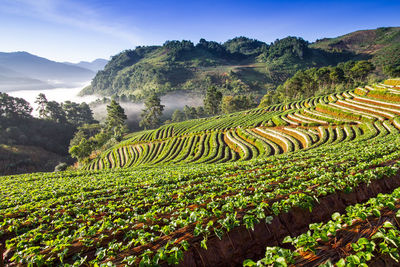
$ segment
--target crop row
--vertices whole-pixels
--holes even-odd
[[[332,215],[332,220],[325,223],[314,223],[309,225],[309,230],[301,235],[294,237],[287,236],[282,243],[288,243],[295,249],[286,249],[279,247],[267,247],[265,257],[257,262],[250,260],[244,261],[244,266],[267,266],[275,264],[301,266],[367,266],[371,264],[378,266],[398,265],[400,262],[400,226],[399,222],[400,214],[400,188],[398,188],[391,194],[379,194],[376,198],[372,198],[364,203],[346,207],[346,212],[342,214],[337,212]]]
[[[209,118],[200,119],[166,125],[158,129],[132,135],[129,140],[123,141],[115,147],[103,153],[86,167],[95,170],[99,169],[140,166],[159,164],[184,163],[192,162],[203,163],[212,163],[239,160],[246,160],[260,156],[266,156],[284,152],[291,152],[301,148],[314,147],[321,144],[352,140],[360,135],[371,131],[383,134],[388,131],[394,131],[392,125],[399,128],[398,118],[400,114],[400,103],[388,98],[387,95],[394,95],[387,90],[396,90],[388,85],[381,84],[373,87],[360,88],[350,91],[312,98],[287,104],[278,105]],[[385,99],[377,97],[385,93]],[[328,141],[324,142],[326,136]]]
[[[206,249],[208,239],[225,236],[233,229],[240,226],[247,227],[251,231],[258,222],[271,220],[275,216],[294,207],[311,209],[317,199],[328,194],[355,190],[360,183],[367,183],[397,174],[399,167],[395,162],[400,156],[400,134],[396,132],[384,134],[377,133],[379,129],[372,124],[363,127],[372,127],[370,136],[363,135],[351,142],[322,146],[296,152],[261,158],[254,160],[221,164],[203,164],[152,168],[118,169],[110,171],[45,173],[4,177],[0,182],[0,238],[8,250],[5,264],[17,263],[25,265],[96,264],[159,264],[163,262],[176,263],[181,260],[186,250],[198,243]],[[207,137],[198,137],[208,140],[202,149],[211,157],[221,152],[205,145],[223,139],[216,133]],[[236,140],[244,140],[257,148],[248,130],[242,130],[230,135]],[[290,135],[282,131],[282,136]],[[173,151],[164,158],[172,156]],[[250,148],[249,153],[256,153]]]
[[[107,151],[104,156],[92,161],[86,169],[95,170],[110,168],[127,168],[141,166],[149,166],[170,164],[205,163],[218,163],[241,160],[245,160],[279,154],[285,152],[291,152],[301,149],[315,148],[320,145],[350,141],[362,138],[367,139],[379,135],[383,136],[398,131],[395,126],[399,124],[394,121],[385,120],[385,121],[366,122],[358,125],[345,124],[336,126],[300,127],[260,127],[244,129],[240,128],[224,132],[216,131],[208,132],[202,135],[186,135],[182,137],[169,138],[165,140],[147,143],[139,143],[135,145],[126,145]],[[312,112],[311,116],[319,116],[316,112]]]

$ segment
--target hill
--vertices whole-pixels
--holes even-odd
[[[47,59],[30,54],[26,52],[14,52],[8,53],[0,52],[0,68],[1,72],[0,83],[0,88],[1,92],[19,90],[49,89],[57,85],[58,87],[63,86],[68,86],[74,83],[80,83],[92,79],[95,73],[93,71],[80,67],[52,61]]]
[[[250,110],[241,113],[168,125],[158,129],[134,134],[87,166],[97,171],[82,170],[53,173],[41,173],[0,177],[0,225],[1,263],[5,265],[104,265],[167,266],[175,264],[186,266],[256,266],[256,261],[264,257],[258,265],[281,264],[340,266],[363,264],[394,266],[399,259],[399,226],[397,222],[400,206],[399,196],[400,178],[400,80],[390,80],[383,83],[300,101]]]
[[[215,85],[222,89],[224,94],[246,94],[250,93],[262,95],[268,90],[274,89],[298,71],[312,67],[319,67],[333,65],[350,60],[372,60],[378,67],[378,72],[392,75],[400,64],[400,60],[396,53],[400,50],[398,39],[399,28],[380,28],[373,30],[355,32],[344,36],[330,39],[325,38],[314,43],[309,43],[301,38],[289,37],[268,44],[261,41],[243,37],[237,37],[223,43],[219,43],[202,39],[196,45],[189,41],[168,41],[162,46],[156,46],[138,47],[133,50],[126,50],[114,56],[101,72],[97,73],[90,86],[83,90],[82,94],[118,95],[135,96],[131,98],[141,99],[146,96],[151,89],[163,94],[170,91],[181,90],[189,90],[201,93],[210,85]]]
[[[382,84],[363,88],[311,98],[286,104],[281,104],[214,117],[193,120],[165,125],[155,130],[145,131],[135,133],[126,140],[101,154],[89,164],[88,169],[118,168],[122,167],[166,165],[166,164],[215,163],[251,159],[304,149],[314,148],[323,144],[340,142],[368,136],[372,131],[377,135],[394,130],[389,123],[400,114],[400,105],[391,102],[400,101],[400,88]],[[393,123],[398,125],[399,121],[394,119]]]
[[[375,65],[389,75],[399,75],[400,71],[400,27],[384,27],[373,30],[366,30],[358,31],[334,38],[327,38],[314,42],[310,47],[326,51],[347,52],[352,53],[370,58]]]
[[[237,37],[222,44],[202,39],[196,45],[189,41],[168,41],[162,46],[156,46],[138,47],[133,50],[126,50],[114,56],[101,72],[97,73],[90,86],[81,91],[85,94],[116,95],[125,95],[140,99],[146,96],[152,89],[162,94],[170,91],[181,90],[188,90],[203,93],[206,88],[213,84],[219,87],[227,94],[240,94],[249,93],[262,94],[267,89],[281,83],[300,69],[312,66],[324,66],[353,58],[351,54],[345,53],[328,52],[318,49],[309,48],[309,43],[300,38],[288,37],[268,45],[260,41],[243,37]]]

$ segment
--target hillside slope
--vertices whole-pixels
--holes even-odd
[[[315,66],[324,66],[353,58],[350,53],[327,52],[319,49],[310,48],[307,42],[300,38],[289,37],[276,41],[270,45],[257,40],[241,37],[237,37],[222,44],[202,39],[196,45],[189,41],[168,41],[162,46],[156,46],[138,47],[134,50],[126,50],[113,57],[103,70],[97,73],[90,86],[84,89],[82,93],[86,94],[117,95],[132,95],[137,99],[144,98],[152,89],[164,95],[167,91],[184,90],[189,90],[201,93],[210,85],[215,85],[221,88],[226,94],[238,94],[249,93],[262,94],[267,88],[271,88],[285,80],[292,75],[299,69]]]
[[[400,71],[400,27],[383,27],[373,30],[366,30],[358,31],[334,38],[326,38],[313,43],[310,47],[326,51],[345,52],[352,53],[370,58],[374,64],[385,72],[390,75],[399,75]]]
[[[91,171],[84,170],[54,173],[40,173],[0,177],[0,265],[44,265],[171,266],[242,266],[245,259],[258,260],[266,255],[263,265],[286,262],[315,266],[319,264],[344,266],[362,262],[378,266],[396,266],[399,255],[399,227],[398,223],[400,175],[400,80],[390,80],[385,83],[318,98],[243,112],[240,116],[249,120],[237,121],[239,114],[206,120],[171,125],[152,131],[137,133],[120,145],[122,150],[115,148],[111,156],[89,165],[97,170],[101,166],[114,169]],[[188,153],[179,153],[188,142],[190,134],[198,140],[208,140],[209,144],[229,140],[225,149],[231,156],[236,153],[242,160],[217,164],[173,164],[167,159],[182,159],[193,151],[204,163],[219,162],[213,147],[204,142],[203,148],[187,148]],[[300,149],[293,152],[245,160],[251,153],[269,148],[294,148],[296,141]],[[158,166],[146,166],[149,158],[162,157],[165,163]],[[172,145],[162,153],[143,153],[168,146],[164,141]],[[138,163],[136,159],[144,163],[129,169],[127,162]],[[299,251],[290,251],[294,247],[283,244],[291,241]],[[257,138],[247,137],[241,132],[253,133]],[[124,159],[124,154],[137,156]]]
[[[0,145],[0,175],[7,175],[23,173],[44,172],[52,172],[58,164],[65,161],[67,157],[53,152],[48,151],[41,147],[35,146],[11,145]]]
[[[83,90],[82,94],[119,95],[127,95],[134,99],[143,99],[152,89],[164,95],[168,91],[183,90],[190,90],[202,94],[209,85],[216,85],[226,94],[230,95],[252,93],[262,95],[269,89],[274,89],[297,71],[311,67],[319,67],[331,65],[350,60],[371,59],[378,67],[378,72],[392,73],[400,64],[399,49],[399,28],[380,28],[375,30],[361,31],[330,39],[323,39],[311,44],[300,38],[288,37],[269,44],[256,40],[243,37],[236,37],[222,44],[202,39],[196,45],[189,41],[168,41],[162,46],[156,46],[138,47],[133,50],[126,50],[112,57],[103,70],[97,73],[90,86]],[[381,70],[385,64],[387,69]]]
[[[304,149],[314,148],[321,145],[361,139],[396,131],[395,127],[399,127],[400,103],[400,87],[384,84],[378,84],[344,92],[312,98],[283,105],[283,104],[254,109],[231,114],[170,124],[154,130],[135,133],[128,139],[101,154],[89,164],[88,169],[125,168],[136,166],[150,166],[171,164],[206,163],[217,163],[257,158]]]

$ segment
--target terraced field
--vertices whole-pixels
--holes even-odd
[[[392,90],[400,90],[396,85],[386,84],[269,108],[265,110],[257,109],[216,119],[214,126],[211,120],[199,120],[165,126],[157,130],[133,134],[129,140],[107,152],[105,157],[88,165],[96,170],[4,176],[0,180],[0,265],[61,266],[167,266],[176,264],[182,266],[262,266],[267,265],[326,266],[397,266],[399,261],[400,155],[400,122],[397,113],[399,102]],[[201,133],[207,127],[211,129]]]
[[[389,84],[378,84],[341,93],[318,97],[292,103],[272,106],[210,118],[194,120],[167,125],[155,130],[140,133],[109,150],[92,160],[86,169],[91,170],[96,170],[108,168],[128,168],[140,166],[150,166],[171,164],[206,163],[220,163],[251,159],[304,149],[314,148],[320,145],[373,137],[395,131],[399,124],[400,109],[399,88]]]

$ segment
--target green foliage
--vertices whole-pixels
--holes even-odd
[[[65,123],[67,122],[66,113],[63,109],[61,104],[55,101],[48,101],[46,97],[43,93],[40,93],[36,99],[35,103],[38,105],[37,109],[40,118],[49,120],[54,121],[58,123]]]
[[[80,104],[73,102],[69,101],[65,101],[65,102],[61,104],[61,106],[65,113],[65,116],[68,122],[76,126],[80,126],[84,124],[90,124],[95,123],[95,121],[93,117],[93,113],[89,106],[89,105],[84,102]]]
[[[161,104],[161,101],[159,97],[153,92],[145,101],[145,108],[142,112],[141,117],[142,119],[139,124],[140,126],[146,128],[144,129],[150,128],[154,128],[160,125],[160,118],[164,109],[164,105]]]
[[[246,55],[256,55],[260,54],[263,50],[267,49],[268,45],[263,42],[253,39],[248,38],[243,36],[239,37],[236,37],[227,41],[223,44],[229,52],[233,54],[236,53]]]
[[[400,27],[382,27],[375,30],[371,30],[359,31],[335,38],[330,39],[328,38],[321,40],[317,40],[311,47],[325,50],[326,51],[335,51],[351,53],[360,55],[360,58],[370,58],[371,62],[376,66],[378,71],[390,77],[399,76],[400,56]]]
[[[31,116],[32,108],[28,102],[21,98],[17,98],[7,95],[9,94],[4,93],[0,93],[0,117],[12,119],[21,118],[31,118]]]
[[[309,53],[308,42],[301,38],[293,37],[287,37],[276,41],[271,44],[265,52],[259,56],[259,60],[270,61],[281,57],[286,60],[295,59],[304,59],[307,55]]]
[[[72,157],[77,159],[81,161],[82,160],[88,157],[91,153],[93,148],[90,142],[85,138],[81,138],[80,143],[71,147],[70,146],[69,152],[71,156]]]
[[[383,69],[383,72],[390,77],[399,77],[400,75],[400,44],[398,43],[384,48],[380,51],[379,51],[374,60],[376,65]]]
[[[346,207],[346,214],[334,213],[332,216],[332,220],[325,223],[315,223],[309,225],[309,231],[296,237],[286,237],[283,242],[291,244],[296,250],[288,250],[278,247],[271,248],[267,247],[266,257],[258,262],[272,264],[271,260],[283,257],[282,261],[296,265],[297,260],[301,260],[297,252],[302,251],[311,251],[321,256],[323,256],[329,246],[324,248],[320,246],[321,242],[328,244],[333,240],[340,245],[335,249],[343,249],[339,246],[344,246],[347,244],[340,244],[343,233],[349,234],[358,227],[371,227],[371,221],[375,218],[379,218],[378,224],[374,225],[376,233],[372,235],[358,234],[357,238],[352,240],[351,249],[344,257],[334,262],[335,266],[368,266],[369,262],[375,257],[384,255],[388,255],[394,262],[398,263],[400,259],[399,249],[400,245],[400,230],[398,225],[387,221],[391,217],[383,216],[381,211],[386,211],[390,210],[395,213],[395,217],[399,217],[400,213],[397,206],[400,196],[400,188],[396,188],[391,194],[380,194],[375,198],[371,198],[365,203],[355,205]],[[244,261],[245,264],[252,261]],[[334,265],[329,261],[330,266]]]
[[[61,104],[55,101],[50,101],[46,103],[45,115],[44,119],[46,119],[54,121],[58,123],[66,123],[67,121],[66,114],[61,105]]]
[[[113,99],[109,105],[107,105],[107,115],[105,123],[106,132],[107,131],[111,133],[114,133],[115,136],[120,136],[121,138],[122,134],[123,134],[127,132],[127,128],[126,123],[127,117],[125,113],[123,108],[114,100]]]
[[[68,101],[63,102],[65,103],[59,103],[55,101],[48,101],[46,97],[43,93],[40,93],[36,99],[35,103],[38,105],[37,110],[40,118],[54,121],[58,123],[69,123],[77,127],[78,127],[84,124],[96,123],[93,117],[93,113],[88,104],[84,102],[80,104],[74,102]]]
[[[206,92],[206,95],[204,99],[204,109],[207,114],[212,115],[218,115],[221,109],[222,93],[214,86],[209,86],[209,87]]]
[[[107,117],[104,125],[94,124],[85,124],[78,128],[78,130],[70,141],[69,152],[71,156],[81,162],[85,162],[94,150],[102,148],[104,149],[115,144],[115,142],[121,141],[123,136],[128,130],[125,122],[127,118],[123,108],[115,100],[111,100],[110,104],[107,107]]]
[[[257,103],[255,100],[254,96],[249,95],[249,96],[240,95],[238,96],[223,96],[221,103],[221,111],[226,114],[235,112],[256,107]]]
[[[173,113],[171,118],[172,122],[177,122],[184,121],[185,119],[185,113],[183,111],[176,109],[178,110],[173,111],[175,112]]]
[[[61,155],[66,155],[68,152],[68,147],[69,141],[72,137],[75,130],[75,127],[69,124],[59,123],[53,121],[40,119],[29,117],[15,117],[9,118],[0,116],[0,144],[34,146],[39,147],[51,152]]]
[[[335,67],[312,68],[305,70],[301,70],[295,73],[293,77],[288,79],[283,85],[278,86],[275,92],[269,91],[263,98],[260,104],[260,107],[282,102],[300,100],[314,96],[319,95],[327,94],[343,90],[345,88],[354,87],[368,83],[367,82],[367,76],[375,69],[371,62],[362,60],[357,62],[351,61],[344,63],[340,63]]]
[[[250,92],[258,94],[262,91],[276,87],[299,70],[314,66],[318,67],[330,65],[356,57],[348,53],[337,53],[311,48],[309,44],[301,38],[289,37],[276,41],[270,45],[260,41],[243,37],[236,37],[221,44],[217,42],[200,39],[196,45],[189,41],[166,41],[163,46],[138,47],[134,50],[126,50],[113,57],[103,70],[98,72],[91,85],[82,92],[106,95],[130,96],[137,100],[146,99],[156,87],[157,93],[162,95],[175,90],[189,90],[204,93],[210,85],[230,89],[230,93],[243,94],[243,88]]]
[[[55,172],[64,171],[68,168],[68,164],[64,162],[63,163],[59,163],[55,168],[54,170]]]
[[[277,156],[265,157],[250,161],[221,164],[193,164],[181,166],[162,166],[158,168],[116,169],[110,171],[46,173],[3,177],[0,181],[0,192],[4,195],[0,199],[0,237],[6,237],[6,249],[13,252],[12,257],[7,259],[7,263],[56,265],[60,262],[74,262],[78,265],[86,264],[95,266],[108,261],[109,265],[132,264],[180,264],[185,250],[191,248],[193,239],[201,247],[211,249],[208,239],[217,236],[229,242],[229,231],[241,227],[251,229],[254,224],[262,221],[270,223],[276,214],[284,213],[295,207],[309,208],[309,204],[327,195],[348,190],[356,190],[358,185],[367,184],[376,179],[383,179],[395,175],[400,169],[395,160],[400,156],[399,132],[371,139],[326,146]],[[318,238],[324,238],[327,232],[334,234],[338,224],[344,223],[342,217],[335,215],[329,228],[316,224],[301,243],[311,247]],[[289,249],[271,248],[266,253],[265,265],[274,264],[281,266],[289,265],[297,254]],[[399,235],[386,223],[383,238],[378,236],[373,241],[383,245],[375,247],[394,255],[391,244],[396,243]],[[89,264],[84,258],[70,256],[72,247],[75,256],[89,250],[95,253]],[[382,207],[377,203],[370,202],[367,209],[367,215],[375,216],[373,210]],[[361,240],[354,249],[366,250],[372,246]],[[353,218],[364,209],[357,208],[346,210]],[[109,156],[110,165],[118,163],[115,157]],[[136,253],[136,248],[144,246],[150,249]],[[177,233],[186,238],[178,240],[172,237]],[[251,261],[247,261],[248,266],[255,266]],[[196,237],[189,240],[185,237]]]

